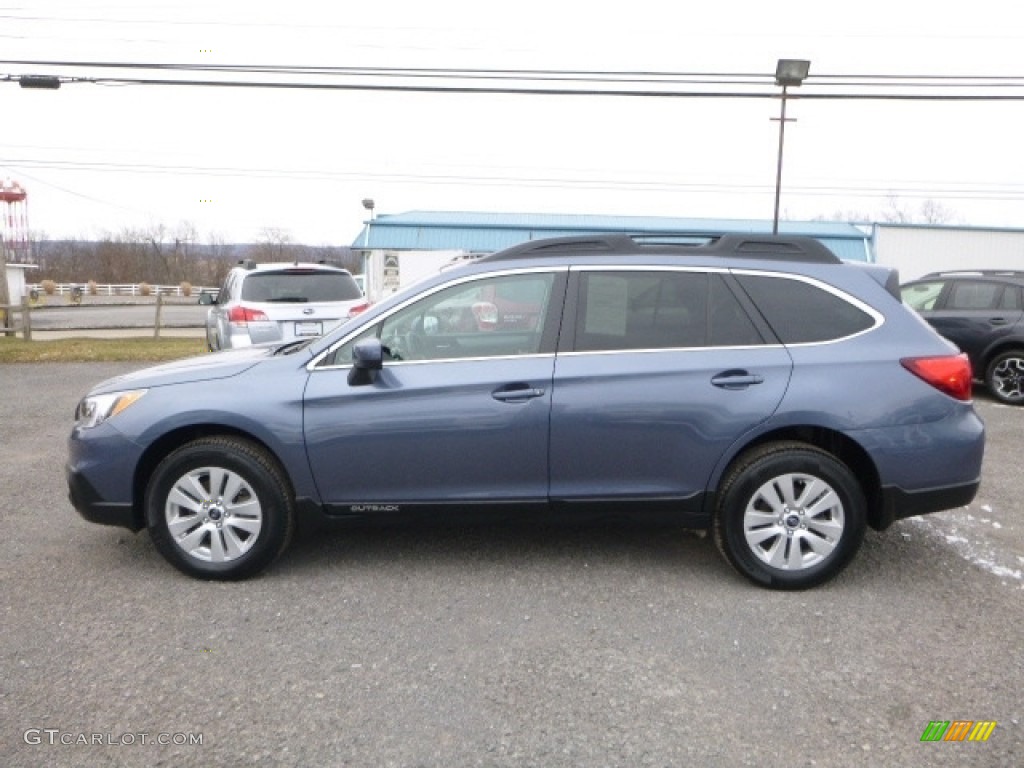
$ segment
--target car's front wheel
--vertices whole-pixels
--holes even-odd
[[[985,382],[991,394],[1003,403],[1017,405],[1024,404],[1024,350],[1011,350],[997,355],[990,363],[987,369]]]
[[[756,448],[740,458],[728,472],[723,483],[713,524],[716,543],[729,562],[743,575],[760,585],[781,589],[804,589],[823,583],[841,571],[857,552],[863,538],[866,520],[866,502],[858,482],[848,467],[826,452],[804,443],[780,442]]]
[[[158,465],[147,486],[145,501],[147,525],[156,548],[174,566],[192,576],[209,579],[242,579],[258,573],[277,557],[287,546],[294,528],[294,505],[288,483],[275,459],[262,447],[236,437],[209,437],[190,442],[170,454]]]

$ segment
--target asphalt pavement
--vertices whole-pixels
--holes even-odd
[[[302,537],[264,575],[244,583],[205,583],[184,577],[159,558],[148,537],[81,521],[68,502],[62,468],[74,405],[90,384],[138,366],[95,364],[0,365],[0,483],[5,499],[0,522],[0,766],[438,766],[624,766],[1018,766],[1024,764],[1021,722],[1024,637],[1024,526],[1020,514],[1020,446],[1024,437],[1024,410],[978,400],[990,434],[982,489],[971,507],[898,523],[886,533],[869,533],[858,557],[838,579],[810,592],[774,593],[753,586],[732,572],[708,539],[676,530],[621,526],[552,527],[479,526],[341,531]],[[995,721],[987,742],[922,742],[932,721]]]
[[[40,340],[81,336],[108,338],[139,336],[151,336],[158,320],[155,298],[139,299],[126,303],[115,303],[110,299],[87,296],[79,306],[66,304],[46,305],[31,309],[32,338]],[[197,300],[179,299],[166,299],[160,309],[161,336],[204,336],[207,307],[199,305]]]

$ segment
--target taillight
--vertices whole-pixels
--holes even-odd
[[[350,308],[347,316],[349,319],[367,310],[370,306],[369,302],[365,302],[354,306]]]
[[[238,326],[245,326],[251,322],[269,322],[269,318],[263,311],[239,305],[230,308],[228,312],[228,320],[230,324]]]
[[[972,372],[969,360],[965,354],[953,356],[910,358],[903,358],[900,362],[904,367],[935,388],[961,401],[970,401],[972,394]]]

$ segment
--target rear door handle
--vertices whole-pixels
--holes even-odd
[[[519,402],[543,396],[546,391],[542,388],[537,388],[523,386],[514,388],[510,387],[501,388],[490,393],[494,399],[504,402]]]
[[[729,370],[720,373],[712,377],[711,382],[714,386],[725,389],[732,390],[744,389],[764,382],[763,376],[752,374],[744,370]]]

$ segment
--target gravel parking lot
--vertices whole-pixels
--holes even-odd
[[[6,766],[528,766],[1018,766],[1024,764],[1022,716],[1024,625],[1024,525],[1019,494],[1024,412],[978,398],[990,437],[982,490],[971,507],[901,522],[883,534],[870,533],[857,559],[836,581],[814,591],[785,594],[759,590],[732,572],[707,538],[674,530],[619,526],[521,528],[512,526],[340,531],[300,538],[277,564],[256,580],[234,584],[193,582],[163,562],[146,536],[84,523],[67,503],[62,461],[75,403],[92,383],[135,367],[123,364],[0,365],[0,488],[4,489],[0,567],[0,765]],[[996,721],[987,742],[922,743],[922,732],[934,720]]]

